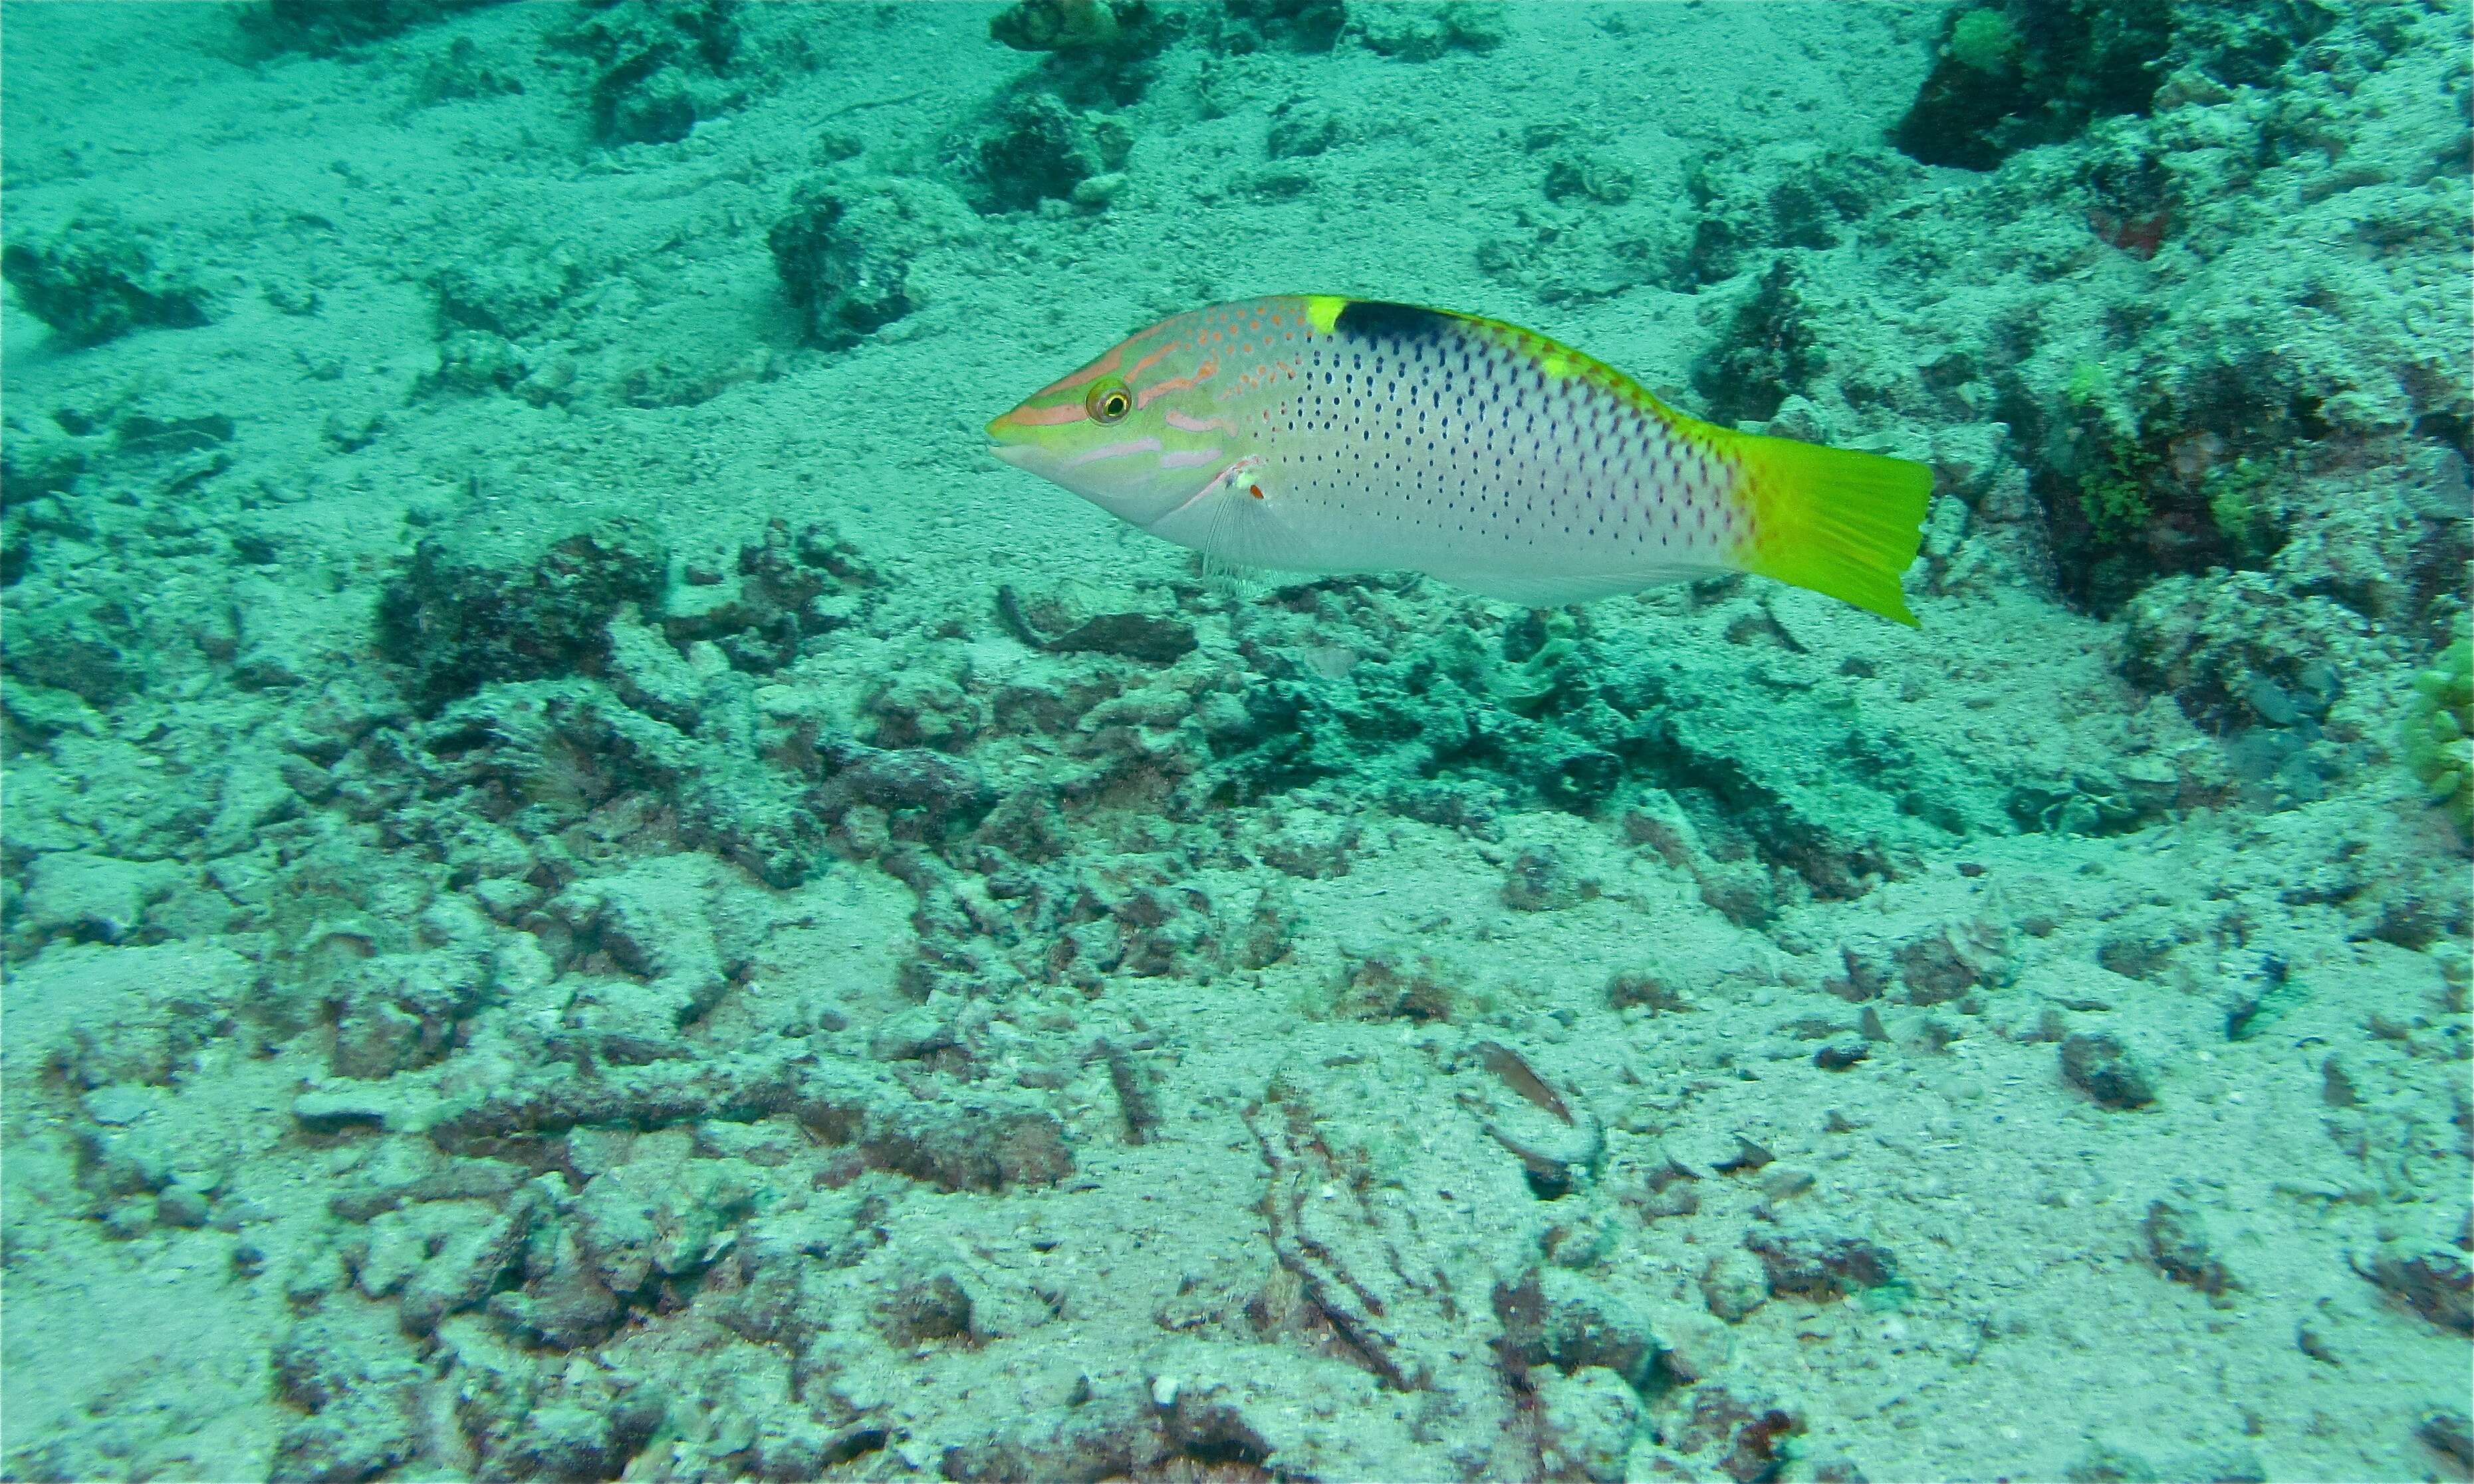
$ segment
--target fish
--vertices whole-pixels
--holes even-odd
[[[1230,566],[1323,574],[1412,571],[1488,597],[1546,609],[1734,572],[1809,589],[1915,627],[1900,580],[1919,549],[1933,474],[1917,461],[1740,431],[1695,419],[1662,402],[1623,373],[1539,333],[1470,314],[1377,300],[1305,294],[1258,298],[1181,312],[1140,331],[986,424],[995,456],[1054,482],[1148,533]]]

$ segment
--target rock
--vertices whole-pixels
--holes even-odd
[[[640,861],[622,871],[576,884],[551,902],[550,910],[570,924],[577,952],[603,954],[618,970],[642,979],[684,1021],[702,1016],[728,986],[715,918],[720,913],[726,876],[706,860],[677,855]]]
[[[1309,97],[1293,99],[1275,107],[1266,135],[1266,153],[1273,158],[1297,158],[1322,154],[1341,139],[1344,132],[1340,119],[1325,103]]]
[[[447,1158],[429,1139],[410,1133],[376,1139],[369,1156],[327,1201],[329,1211],[347,1221],[363,1222],[409,1204],[444,1201],[499,1201],[524,1182],[525,1170],[510,1162],[488,1158]]]
[[[1467,1013],[1474,998],[1457,968],[1403,944],[1385,943],[1367,947],[1344,949],[1339,985],[1332,1009],[1334,1015],[1364,1020],[1398,1019],[1451,1022]]]
[[[257,29],[278,47],[325,55],[391,38],[412,29],[435,23],[457,14],[501,2],[497,0],[362,0],[350,6],[336,6],[328,0],[268,0],[262,16],[254,18]]]
[[[767,242],[787,299],[799,314],[810,342],[830,350],[846,348],[912,312],[921,303],[913,276],[914,263],[938,247],[972,236],[977,230],[969,207],[942,186],[920,181],[878,178],[861,184],[822,179],[804,187],[768,231]]]
[[[1767,1273],[1762,1261],[1751,1253],[1737,1248],[1711,1257],[1704,1270],[1699,1283],[1710,1313],[1732,1324],[1740,1320],[1765,1302],[1769,1295]]]
[[[755,1183],[736,1161],[685,1159],[687,1141],[677,1130],[641,1138],[628,1162],[593,1178],[577,1198],[574,1206],[578,1249],[594,1277],[615,1295],[635,1295],[655,1277],[680,1277],[702,1271],[716,1253],[721,1236],[754,1209]]]
[[[665,841],[651,856],[686,847],[712,851],[768,885],[787,888],[804,882],[823,847],[822,827],[802,779],[755,756],[752,748],[689,735],[625,705],[597,681],[563,680],[488,686],[478,694],[448,704],[419,736],[435,785],[473,813],[485,815],[519,797],[535,810],[533,828],[557,829],[614,800],[640,794],[647,828]]]
[[[1601,1484],[1614,1484],[1625,1477],[1625,1463],[1639,1412],[1638,1397],[1621,1375],[1609,1369],[1591,1367],[1564,1375],[1548,1375],[1535,1381],[1535,1392],[1542,1417],[1540,1431],[1540,1463],[1547,1478],[1568,1478],[1577,1473]]]
[[[1598,882],[1576,875],[1554,849],[1540,844],[1521,848],[1507,866],[1500,897],[1506,906],[1524,912],[1562,911],[1596,897],[1601,889]]]
[[[1714,342],[1715,348],[1693,366],[1692,383],[1710,408],[1710,416],[1722,425],[1771,419],[1788,395],[1802,393],[1822,363],[1797,280],[1795,258],[1778,255],[1752,293],[1738,302],[1727,331]]]
[[[443,337],[459,330],[475,332],[502,341],[521,340],[550,328],[566,303],[581,285],[585,274],[572,254],[563,248],[540,253],[489,255],[442,267],[429,279]]]
[[[433,1229],[442,1216],[450,1220],[463,1213],[451,1205],[382,1212],[369,1222],[364,1239],[344,1242],[341,1253],[352,1271],[356,1287],[370,1299],[383,1299],[399,1295],[428,1258],[430,1240],[444,1232]]]
[[[1670,865],[1694,877],[1703,902],[1740,927],[1758,927],[1776,914],[1776,883],[1758,862],[1751,859],[1718,860],[1704,848],[1699,830],[1674,797],[1661,790],[1647,791],[1620,819],[1627,839],[1634,844],[1648,846]]]
[[[1330,52],[1353,16],[1344,0],[1226,0],[1218,41],[1220,50],[1230,55],[1247,55],[1273,49],[1307,54]]]
[[[489,1311],[522,1341],[562,1351],[596,1344],[610,1335],[624,1308],[585,1260],[571,1227],[562,1226],[550,1240],[548,1261],[538,1270],[528,1261],[526,1281],[521,1290],[497,1293],[490,1299]]]
[[[1077,183],[1069,199],[1077,206],[1095,209],[1104,207],[1125,190],[1131,182],[1131,177],[1124,171],[1112,171],[1088,178]]]
[[[72,1126],[81,1159],[79,1184],[99,1197],[150,1196],[171,1184],[177,1172],[205,1156],[173,1121],[170,1101],[154,1088],[106,1087],[86,1095],[79,1104],[92,1121]],[[155,1217],[151,1202],[145,1219]]]
[[[974,825],[994,804],[995,794],[974,766],[922,747],[885,751],[848,742],[827,743],[820,751],[820,760],[832,771],[813,798],[816,812],[830,815],[847,811],[855,803],[884,808],[898,825],[898,838],[914,840],[924,832],[932,836]]]
[[[1746,1236],[1746,1248],[1760,1260],[1769,1293],[1829,1302],[1860,1290],[1878,1287],[1897,1278],[1896,1265],[1890,1254],[1868,1240],[1823,1227],[1804,1226],[1794,1228],[1757,1229]]]
[[[1910,1005],[1930,1006],[1951,1001],[1980,985],[2004,984],[2013,976],[2004,940],[2007,932],[1996,923],[1953,924],[1902,944],[1895,954]]]
[[[2415,1436],[2429,1447],[2452,1459],[2461,1470],[2474,1470],[2474,1421],[2462,1410],[2443,1409],[2428,1412],[2415,1425]]]
[[[1467,0],[1449,0],[1437,6],[1387,5],[1358,7],[1349,12],[1351,26],[1369,51],[1404,61],[1428,61],[1455,49],[1483,53],[1499,46],[1505,37],[1502,11]]]
[[[1860,1033],[1846,1033],[1831,1037],[1814,1052],[1812,1058],[1814,1064],[1826,1070],[1838,1071],[1869,1058],[1871,1044]]]
[[[206,324],[208,297],[204,287],[182,273],[160,266],[140,231],[109,213],[94,212],[75,218],[37,246],[15,240],[0,250],[0,271],[25,306],[69,346],[92,346],[142,327],[191,328]]]
[[[1652,1012],[1686,1011],[1692,1008],[1683,991],[1671,983],[1670,977],[1660,971],[1635,970],[1615,973],[1607,984],[1606,996],[1609,1007],[1618,1011],[1639,1005]]]
[[[569,1403],[558,1403],[532,1408],[498,1459],[514,1477],[538,1477],[556,1480],[596,1480],[617,1478],[624,1457],[616,1454],[613,1421],[599,1410]]]
[[[979,140],[975,153],[981,209],[992,213],[1035,209],[1043,199],[1069,200],[1083,180],[1125,168],[1133,139],[1130,130],[1113,117],[1083,115],[1051,92],[1022,92],[1005,107],[993,130]]]
[[[1816,1178],[1811,1171],[1798,1166],[1777,1165],[1764,1171],[1759,1180],[1759,1188],[1770,1201],[1779,1201],[1800,1196],[1811,1190],[1816,1182]]]
[[[614,690],[626,704],[686,732],[693,732],[700,723],[705,698],[706,678],[660,631],[624,610],[608,625],[610,674]]]
[[[2062,1474],[2072,1484],[2155,1484],[2163,1477],[2146,1458],[2128,1449],[2102,1444],[2092,1444],[2079,1451]]]
[[[1519,1284],[1497,1290],[1495,1303],[1503,1321],[1508,1350],[1529,1366],[1551,1365],[1568,1374],[1593,1368],[1606,1370],[1636,1385],[1643,1383],[1661,1347],[1645,1312],[1631,1300],[1589,1276],[1558,1267],[1532,1269]]]
[[[1073,1156],[1056,1116],[1041,1108],[967,1106],[950,1109],[924,1106],[896,1112],[871,1136],[867,1147],[870,1158],[881,1165],[947,1189],[997,1190],[1016,1185],[1053,1184],[1073,1170]]]
[[[158,1221],[158,1202],[154,1196],[135,1194],[113,1202],[105,1208],[100,1219],[105,1233],[114,1240],[132,1241],[146,1234]]]
[[[1689,1384],[1709,1378],[1726,1365],[1732,1354],[1732,1334],[1726,1324],[1710,1314],[1677,1310],[1658,1320],[1658,1333],[1663,1347],[1660,1358],[1663,1370],[1681,1383]]]
[[[1174,32],[1145,0],[1019,0],[989,20],[989,37],[1018,51],[1097,56],[1123,70],[1128,63],[1158,50]]]
[[[356,1126],[384,1127],[400,1112],[393,1098],[373,1089],[326,1089],[304,1092],[294,1098],[291,1113],[303,1130],[313,1133],[334,1133]]]
[[[530,369],[521,349],[502,337],[475,330],[453,330],[442,336],[439,345],[439,363],[424,382],[425,387],[476,397],[514,387],[524,378]]]
[[[2167,1200],[2152,1201],[2141,1227],[2148,1258],[2169,1277],[2214,1297],[2239,1285],[2212,1251],[2210,1234],[2202,1215]]]
[[[907,1008],[886,1018],[869,1036],[869,1054],[877,1059],[887,1061],[915,1060],[958,1044],[958,1038],[949,1007],[923,1005]]]
[[[417,953],[381,954],[350,965],[334,979],[330,994],[339,1007],[329,1067],[339,1077],[376,1081],[437,1059],[449,1051],[462,1018],[482,1005],[492,986],[489,969],[467,951],[449,948]]]
[[[2461,1249],[2435,1243],[2418,1250],[2414,1244],[2391,1241],[2353,1258],[2354,1271],[2386,1291],[2396,1302],[2435,1325],[2462,1333],[2474,1333],[2474,1271],[2470,1271],[2466,1253]]]
[[[498,1213],[480,1211],[461,1232],[448,1237],[403,1290],[399,1313],[405,1331],[414,1334],[430,1334],[445,1316],[483,1304],[502,1275],[521,1258],[538,1204],[537,1193],[529,1187]]]
[[[2128,1052],[2109,1033],[2072,1033],[2062,1040],[2058,1054],[2063,1080],[2083,1092],[2103,1107],[2124,1109],[2147,1107],[2154,1102],[2155,1094],[2151,1076],[2143,1059]]]
[[[1007,1410],[1008,1415],[944,1449],[937,1466],[944,1478],[962,1484],[995,1484],[1032,1479],[1104,1479],[1134,1476],[1166,1453],[1147,1385],[1095,1395],[1076,1406],[1040,1411]]]
[[[205,1226],[212,1212],[208,1193],[187,1184],[174,1183],[158,1197],[156,1210],[157,1219],[169,1226],[193,1229]]]
[[[2009,10],[1998,5],[1947,12],[1935,62],[1892,137],[1901,152],[1923,163],[1991,171],[2014,151],[2075,136],[2099,113],[2147,110],[2165,69],[2160,63],[2173,38],[2172,11],[2137,11],[2101,25],[2075,12],[2054,23],[2014,27]]]
[[[1212,1460],[1211,1472],[1323,1479],[1443,1476],[1451,1472],[1425,1430],[1391,1415],[1375,1380],[1356,1366],[1319,1356],[1295,1355],[1278,1366],[1224,1366],[1225,1350],[1211,1343],[1172,1348],[1160,1359],[1175,1368],[1154,1375],[1148,1393],[1167,1446],[1189,1460]],[[1351,1426],[1333,1429],[1322,1419],[1332,1415],[1348,1415]],[[1075,1405],[1110,1406],[1115,1398],[1106,1393]]]
[[[182,943],[123,947],[55,945],[31,961],[13,968],[7,985],[8,1048],[18,1055],[42,1058],[79,1086],[101,1089],[114,1083],[164,1085],[178,1081],[199,1052],[230,1031],[235,1013],[246,1007],[261,979],[257,967],[230,950]]]
[[[933,1272],[912,1275],[903,1279],[877,1308],[878,1325],[890,1344],[906,1348],[933,1341],[967,1338],[971,1335],[975,1302],[959,1273],[941,1268]]]
[[[1192,622],[1176,612],[1172,601],[1161,596],[1066,578],[1027,592],[1007,583],[997,588],[997,609],[1004,621],[1025,644],[1053,652],[1101,652],[1162,664],[1173,662],[1193,651],[1198,642]]]
[[[590,97],[594,135],[605,145],[670,143],[686,137],[699,122],[741,106],[747,94],[732,76],[742,42],[734,7],[723,0],[687,0],[673,5],[623,0],[597,10],[558,39],[566,48],[583,54],[594,67]]]
[[[1312,810],[1298,809],[1273,813],[1273,826],[1249,841],[1260,861],[1286,874],[1307,880],[1322,880],[1349,874],[1352,854],[1362,842],[1363,828],[1355,819]]]
[[[584,525],[543,526],[495,516],[473,519],[422,541],[402,575],[387,587],[378,604],[380,648],[389,658],[411,669],[423,698],[432,709],[489,683],[602,673],[610,657],[609,623],[624,603],[655,604],[667,581],[667,550],[652,526],[627,516],[611,517]]]
[[[1843,972],[1824,979],[1822,988],[1850,1003],[1865,1003],[1880,997],[1892,977],[1890,961],[1871,944],[1846,944],[1841,946],[1840,957]]]
[[[56,853],[36,858],[30,867],[28,888],[17,912],[16,930],[36,942],[62,937],[106,943],[121,943],[137,932],[148,908],[169,896],[180,882],[181,871],[166,863],[123,861],[80,851]]]
[[[1739,1391],[1706,1381],[1688,1392],[1689,1411],[1661,1429],[1671,1448],[1692,1461],[1678,1472],[1688,1477],[1709,1477],[1714,1470],[1740,1484],[1751,1484],[1775,1477],[1783,1461],[1781,1444],[1805,1427],[1801,1414],[1761,1394]]]
[[[55,600],[30,603],[21,596],[13,603],[10,635],[0,662],[17,680],[66,692],[96,707],[109,707],[141,689],[149,659],[136,634],[133,615],[124,604],[110,597],[64,595]]]
[[[420,1455],[419,1395],[423,1377],[417,1361],[330,1322],[313,1317],[296,1324],[274,1348],[272,1366],[278,1390],[286,1401],[310,1410],[311,1416],[286,1429],[277,1443],[269,1477],[278,1481],[356,1484]]]
[[[829,525],[811,523],[794,531],[786,521],[769,521],[759,540],[741,544],[732,575],[670,589],[659,622],[671,645],[693,654],[698,642],[711,641],[736,671],[770,674],[795,661],[806,643],[850,624],[861,608],[863,590],[877,579],[874,570]],[[796,688],[785,686],[759,699],[766,712],[789,722],[813,721],[806,703],[813,698]]]

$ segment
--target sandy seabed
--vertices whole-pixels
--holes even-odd
[[[497,5],[383,0],[363,7],[0,6],[5,56],[5,1477],[255,1479],[2442,1479],[2469,1472],[2468,860],[2463,812],[2469,416],[2467,9],[2462,4],[1540,5]],[[1516,322],[1588,350],[1700,416],[1925,459],[1938,476],[1908,632],[1802,592],[1737,577],[1535,614],[1409,577],[1226,576],[989,456],[982,423],[1144,323],[1217,300],[1310,290],[1439,304]]]

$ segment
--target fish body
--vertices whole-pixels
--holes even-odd
[[[1176,315],[1137,334],[989,423],[998,456],[1058,483],[1154,535],[1233,564],[1322,573],[1414,570],[1485,596],[1545,607],[1732,572],[1749,572],[1809,588],[1913,625],[1898,578],[1918,551],[1931,472],[1911,461],[1750,434],[1698,421],[1664,405],[1631,378],[1580,353],[1512,325],[1430,308],[1330,296],[1285,296],[1227,304]]]

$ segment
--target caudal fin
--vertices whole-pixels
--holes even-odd
[[[1746,571],[1831,596],[1910,626],[1919,626],[1903,595],[1900,576],[1917,555],[1934,475],[1925,464],[1866,451],[1832,449],[1783,438],[1736,434],[1729,450],[1741,461],[1756,523],[1752,543],[1739,560]]]

